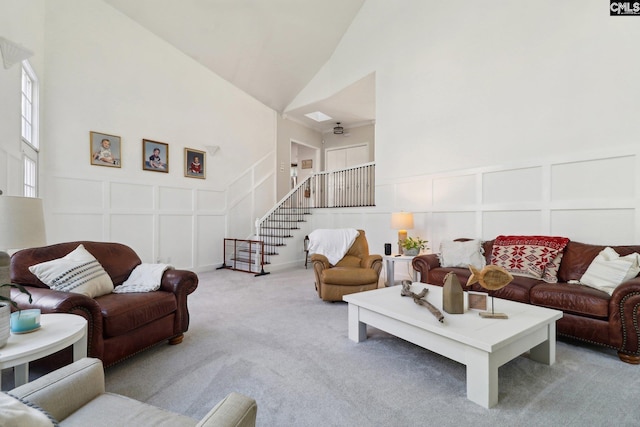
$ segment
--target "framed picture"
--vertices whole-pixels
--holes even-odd
[[[97,132],[90,131],[90,156],[92,165],[114,167],[121,168],[121,137]]]
[[[312,164],[312,159],[308,159],[306,160],[302,160],[301,164],[302,162],[301,168],[304,169],[310,169],[313,167]]]
[[[206,152],[188,148],[184,148],[184,171],[185,177],[199,178],[204,179],[206,178]]]
[[[166,143],[143,139],[142,141],[143,145],[143,159],[142,166],[143,170],[169,173],[169,155],[168,144]]]

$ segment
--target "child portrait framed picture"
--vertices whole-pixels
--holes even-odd
[[[197,178],[204,179],[206,178],[206,154],[204,151],[194,150],[196,149],[184,148],[184,169],[185,177]]]
[[[111,135],[98,132],[90,131],[90,144],[91,164],[94,165],[121,168],[121,138],[118,136]]]
[[[142,166],[143,170],[168,173],[169,171],[169,152],[167,143],[166,143],[144,139],[142,140],[143,148],[143,159]]]

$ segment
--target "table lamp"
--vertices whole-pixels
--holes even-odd
[[[8,196],[0,196],[0,284],[10,283],[10,276],[9,272],[10,256],[4,251],[11,249],[22,249],[36,246],[40,246],[46,243],[42,200],[35,198]],[[0,288],[4,292],[10,292],[9,287]]]
[[[401,243],[407,238],[407,229],[412,229],[414,226],[413,214],[409,212],[396,212],[392,214],[391,221],[391,225],[392,229],[398,230],[398,253],[400,254],[403,252]]]

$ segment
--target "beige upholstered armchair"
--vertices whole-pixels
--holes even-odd
[[[37,408],[30,407],[35,404],[63,426],[159,426],[254,427],[256,420],[257,406],[255,400],[237,393],[231,393],[219,403],[200,421],[143,403],[124,396],[105,392],[104,372],[102,362],[94,358],[84,358],[10,391],[9,394],[19,399],[24,403],[16,401],[7,404],[24,406],[10,412],[14,416],[32,417],[11,420],[5,419],[0,425],[46,425],[46,415]],[[0,414],[0,420],[10,414]],[[28,413],[36,411],[34,415]]]
[[[334,265],[331,265],[326,256],[314,253],[311,257],[315,275],[315,284],[319,297],[325,301],[342,301],[343,295],[375,289],[378,287],[380,272],[382,268],[382,255],[370,255],[367,239],[363,230],[358,230],[359,234],[343,258]]]

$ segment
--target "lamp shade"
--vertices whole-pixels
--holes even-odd
[[[12,249],[22,249],[36,246],[40,246],[46,243],[42,200],[35,198],[8,196],[0,196],[0,251]]]
[[[413,214],[409,212],[396,212],[392,213],[391,220],[391,225],[392,229],[403,230],[412,229],[414,226]]]

